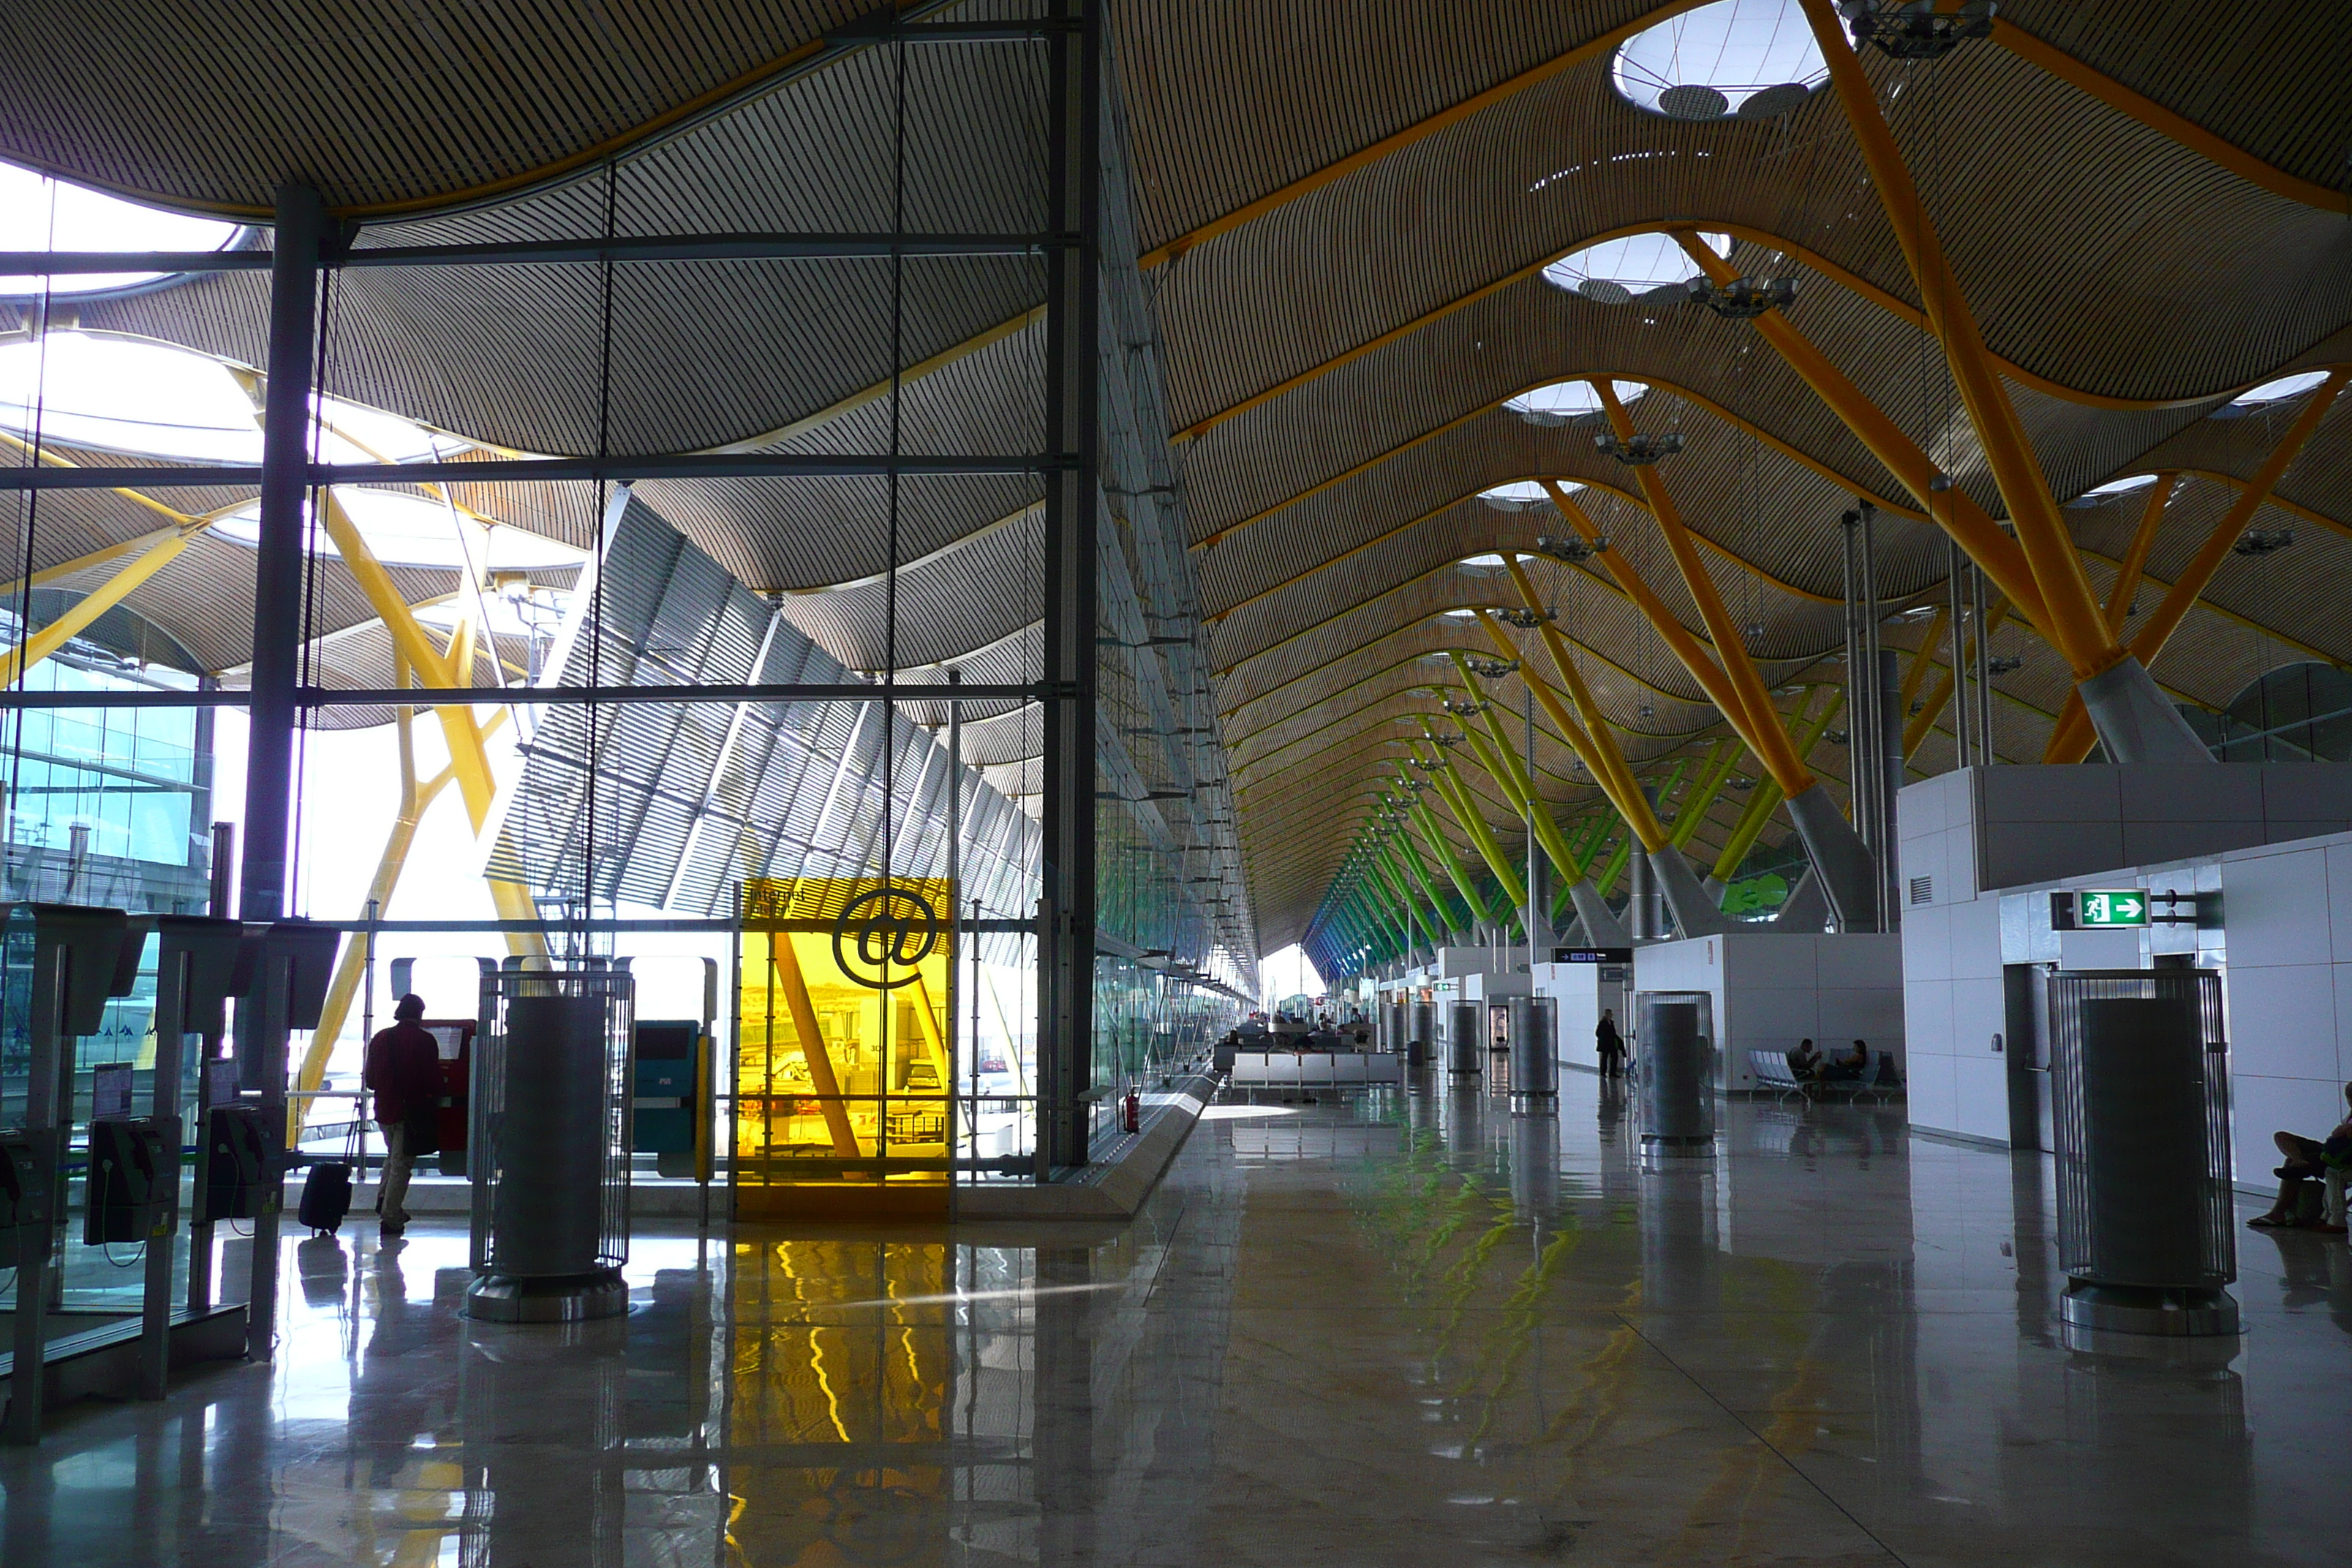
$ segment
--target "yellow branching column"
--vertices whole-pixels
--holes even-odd
[[[2210,754],[2155,683],[2141,659],[2117,644],[2017,411],[1994,364],[1859,59],[1849,44],[1831,0],[1801,0],[1885,211],[1917,286],[1929,329],[1938,342],[2032,574],[2040,608],[2034,623],[2068,661],[2090,720],[2117,762],[2211,763]],[[2000,584],[2021,607],[2035,604]]]
[[[2141,665],[2151,667],[2190,608],[2210,584],[2228,554],[2321,423],[2352,375],[2352,368],[2338,367],[2308,397],[2294,421],[2203,542],[2201,548],[2132,639],[2130,651]],[[2095,733],[2079,689],[2063,711],[2043,758],[2046,763],[2082,762],[2094,741],[2106,737]],[[2144,563],[2146,550],[2137,538],[2133,548]],[[2151,516],[2160,516],[2156,499],[2150,499]],[[2169,489],[2169,481],[2159,479],[2159,492]],[[2119,608],[2111,605],[2109,613],[2120,621]],[[2120,606],[2128,607],[2128,596],[2119,597]]]
[[[1851,931],[1876,930],[1878,880],[1873,858],[1834,801],[1804,763],[1724,614],[1725,637],[1712,654],[1679,621],[1622,552],[1609,548],[1583,508],[1559,484],[1545,479],[1545,488],[1571,528],[1589,543],[1628,598],[1636,605],[1766,770],[1783,795],[1841,926]],[[1743,697],[1727,668],[1736,661],[1746,668],[1758,694],[1754,700]],[[1719,613],[1723,606],[1700,563],[1695,574],[1705,585],[1702,607],[1711,599]],[[1649,474],[1653,502],[1666,495],[1662,481]],[[1624,412],[1611,391],[1606,401],[1622,419]],[[1766,717],[1760,724],[1750,715],[1759,707]]]
[[[389,631],[396,653],[430,685],[448,688],[472,684],[434,642],[331,490],[320,518],[354,579]],[[480,834],[492,816],[498,792],[481,727],[469,705],[448,705],[434,709],[473,828]],[[538,910],[526,886],[497,878],[485,879],[500,919],[513,921],[537,920]],[[509,933],[508,942],[511,953],[543,959],[547,951],[543,939],[535,933]],[[470,639],[460,638],[450,650],[470,663]]]
[[[1538,618],[1537,629],[1562,684],[1567,687],[1581,718],[1580,754],[1638,839],[1679,926],[1685,936],[1716,932],[1725,924],[1714,900],[1708,898],[1636,779],[1558,629],[1549,621],[1516,554],[1506,552],[1503,558],[1527,606]],[[1478,620],[1499,648],[1521,659],[1523,677],[1554,720],[1571,738],[1579,731],[1548,686],[1486,612],[1480,611]]]

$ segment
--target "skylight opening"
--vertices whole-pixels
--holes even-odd
[[[580,565],[584,553],[562,542],[505,524],[482,528],[440,502],[395,491],[348,486],[336,488],[334,495],[380,564],[444,571],[530,572],[562,570]],[[219,520],[212,530],[217,537],[249,546],[258,543],[258,502]],[[327,558],[341,556],[332,536],[321,526],[316,535],[317,553]]]
[[[220,361],[143,340],[58,331],[41,340],[0,345],[0,424],[30,439],[37,423],[42,443],[205,463],[251,465],[261,461],[262,438],[256,404],[234,374]]]
[[[1509,481],[1480,492],[1478,500],[1499,510],[1517,512],[1553,504],[1551,496],[1542,482],[1533,479]],[[1562,493],[1572,494],[1584,488],[1580,481],[1564,480],[1551,481]]]
[[[232,246],[243,230],[236,224],[164,212],[98,191],[56,180],[20,167],[0,163],[0,251],[215,251]],[[142,286],[172,275],[153,272],[127,272],[117,274],[0,277],[0,297],[38,296],[47,285],[53,299],[74,298]]]
[[[37,341],[0,344],[0,426],[29,441],[37,431],[44,447],[67,447],[199,463],[251,466],[263,460],[259,409],[247,379],[222,361],[174,345],[110,333],[56,331]],[[471,443],[441,435],[396,415],[336,399],[313,397],[313,412],[325,422],[316,446],[320,462],[352,465],[424,460],[467,449]]]
[[[445,631],[452,631],[471,611],[478,626],[484,627],[496,637],[542,641],[553,636],[570,595],[562,590],[537,587],[528,596],[517,597],[484,594],[478,602],[469,594],[419,607],[414,613],[420,623]]]
[[[1619,92],[1638,108],[1672,118],[1704,121],[1735,114],[1744,118],[1770,118],[1797,109],[1827,77],[1827,67],[1798,0],[1717,0],[1638,33],[1620,47],[1612,65],[1612,79]]]
[[[2097,506],[2117,498],[2143,490],[2155,483],[2157,476],[2151,473],[2127,476],[2108,481],[2083,492],[2068,504],[2074,507]]]
[[[2233,398],[2227,406],[2235,409],[2254,409],[2295,398],[2317,387],[2326,381],[2329,373],[2324,369],[2290,374],[2258,385]]]
[[[1588,380],[1572,380],[1544,385],[1506,401],[1504,407],[1531,423],[1545,426],[1559,426],[1581,416],[1598,414],[1602,410],[1599,396]],[[1610,384],[1621,403],[1630,405],[1647,393],[1646,384],[1619,380]]]
[[[1646,232],[1583,247],[1545,268],[1544,280],[1597,303],[1622,304],[1654,290],[1667,289],[1679,295],[1691,279],[1703,275],[1673,236]],[[1702,233],[1698,238],[1718,257],[1729,257],[1733,237],[1721,233]]]

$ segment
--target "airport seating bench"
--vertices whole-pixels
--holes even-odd
[[[1235,1051],[1229,1082],[1237,1087],[1338,1087],[1402,1083],[1404,1058],[1393,1054],[1342,1052]]]
[[[1901,1088],[1900,1084],[1877,1082],[1875,1073],[1870,1079],[1821,1079],[1799,1081],[1782,1051],[1752,1048],[1748,1053],[1752,1071],[1760,1088],[1775,1092],[1784,1103],[1793,1098],[1812,1100],[1842,1095],[1853,1100],[1867,1096],[1888,1099]]]

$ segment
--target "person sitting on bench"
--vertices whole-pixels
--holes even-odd
[[[1808,1037],[1801,1040],[1799,1047],[1785,1054],[1791,1074],[1800,1084],[1814,1082],[1821,1074],[1825,1059],[1816,1047],[1812,1039]]]
[[[2274,1142],[2286,1160],[2275,1172],[2281,1184],[2272,1210],[2247,1222],[2255,1228],[2308,1228],[2326,1234],[2346,1234],[2347,1177],[2352,1177],[2352,1114],[2348,1115],[2321,1142],[2284,1131],[2274,1132]],[[2316,1224],[2304,1218],[2307,1208],[2306,1184],[2318,1183],[2324,1195]],[[2345,1085],[2347,1106],[2352,1108],[2352,1084]]]
[[[1855,1039],[1852,1054],[1832,1059],[1822,1070],[1822,1081],[1860,1083],[1866,1079],[1870,1059],[1869,1050],[1863,1040]]]

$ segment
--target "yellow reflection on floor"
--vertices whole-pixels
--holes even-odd
[[[763,1460],[734,1468],[728,1537],[732,1562],[748,1564],[944,1563],[949,1529],[947,1405],[952,1367],[950,1250],[941,1240],[780,1239],[741,1243],[735,1247],[732,1378],[728,1447]]]

